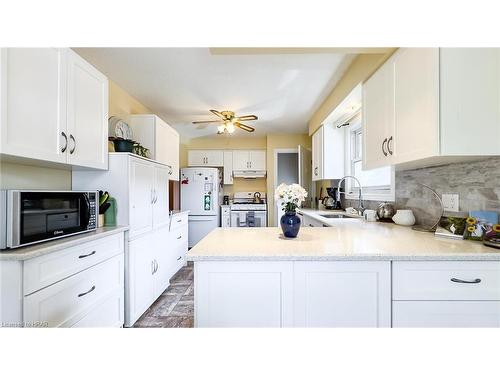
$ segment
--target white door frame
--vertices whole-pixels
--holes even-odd
[[[278,165],[278,154],[283,153],[293,153],[297,154],[297,159],[298,157],[299,151],[298,146],[294,148],[280,148],[274,149],[274,172],[273,191],[271,192],[273,196],[274,197],[274,193],[277,187]],[[274,212],[275,223],[278,224],[278,216],[277,203],[276,201],[275,203],[273,198]],[[300,169],[300,164],[299,167]],[[268,194],[269,196],[269,191]]]

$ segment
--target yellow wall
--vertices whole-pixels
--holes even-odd
[[[35,188],[44,189],[71,189],[71,172],[68,170],[21,165],[12,163],[0,162],[0,189],[31,189]],[[109,116],[114,116],[125,117],[130,114],[142,114],[153,113],[147,108],[112,81],[109,81]]]
[[[312,135],[321,125],[324,120],[359,83],[363,82],[371,76],[376,70],[380,66],[394,53],[395,49],[386,54],[362,54],[356,57],[342,77],[333,90],[313,115],[308,123],[309,127],[309,134]]]

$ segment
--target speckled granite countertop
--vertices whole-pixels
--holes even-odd
[[[66,249],[66,248],[78,245],[101,238],[128,230],[129,226],[116,226],[112,227],[102,227],[90,232],[63,238],[56,240],[49,241],[34,245],[19,248],[11,250],[0,250],[0,261],[22,261]]]
[[[436,237],[430,233],[417,232],[407,227],[403,227],[388,223],[372,222],[368,223],[358,219],[328,219],[330,228],[302,227],[296,239],[284,239],[279,227],[255,228],[218,228],[213,231],[189,251],[187,259],[191,261],[255,261],[266,260],[270,261],[299,260],[496,260],[500,261],[500,250],[487,247],[477,242]]]

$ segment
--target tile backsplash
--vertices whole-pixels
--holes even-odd
[[[434,224],[440,211],[439,203],[431,192],[417,183],[418,182],[430,186],[440,195],[448,193],[454,193],[459,194],[459,203],[460,211],[479,210],[490,210],[500,212],[500,156],[484,160],[464,163],[458,163],[412,170],[396,172],[396,190],[395,194],[396,198],[395,206],[400,209],[405,208],[412,209],[419,224]],[[365,207],[370,208],[376,208],[380,202],[370,201],[364,201]],[[356,201],[347,200],[344,205],[358,206]]]

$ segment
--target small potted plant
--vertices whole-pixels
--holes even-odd
[[[296,213],[296,209],[304,202],[307,196],[307,191],[298,184],[293,184],[289,185],[281,184],[276,188],[275,195],[276,201],[280,201],[281,206],[284,208],[285,214],[280,218],[280,223],[284,236],[289,238],[293,238],[297,237],[300,227],[301,221],[299,217]]]

